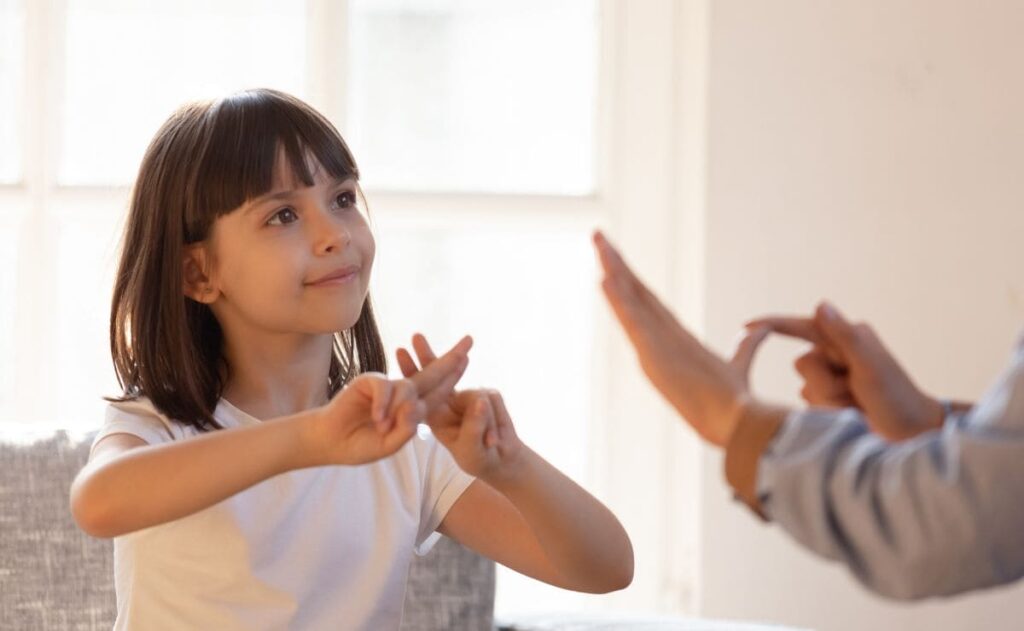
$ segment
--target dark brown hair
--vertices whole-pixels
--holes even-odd
[[[184,105],[164,123],[147,149],[133,189],[114,288],[110,322],[111,353],[122,395],[107,400],[123,402],[147,396],[164,415],[204,431],[221,427],[212,416],[230,370],[223,355],[222,329],[208,306],[184,296],[182,264],[186,246],[205,240],[215,220],[272,188],[275,162],[282,148],[293,174],[307,186],[314,185],[311,160],[336,179],[359,178],[358,168],[344,140],[328,120],[299,99],[277,91],[262,89],[240,92],[218,100]],[[386,372],[386,358],[368,295],[354,328],[335,334],[334,351],[326,382],[331,396],[358,374],[369,371]]]

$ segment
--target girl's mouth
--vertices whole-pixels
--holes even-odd
[[[332,271],[304,284],[313,287],[327,287],[347,284],[357,278],[361,268],[357,265],[348,265]]]

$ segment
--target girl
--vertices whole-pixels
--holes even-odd
[[[519,441],[501,398],[495,391],[453,391],[468,363],[469,337],[437,359],[421,335],[413,339],[420,366],[404,348],[397,354],[406,379],[387,380],[385,356],[367,293],[375,242],[360,207],[359,171],[343,139],[326,119],[300,100],[271,90],[255,90],[181,108],[163,125],[144,156],[133,194],[112,303],[111,348],[123,396],[113,399],[89,460],[71,488],[71,510],[81,529],[94,536],[115,538],[116,628],[173,629],[397,629],[401,618],[406,575],[414,551],[426,552],[436,530],[526,575],[568,589],[600,593],[623,588],[631,582],[633,557],[627,534],[608,510]],[[428,422],[442,445],[416,434],[419,421]]]

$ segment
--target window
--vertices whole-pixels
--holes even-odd
[[[622,226],[650,269],[671,268],[671,167],[671,95],[672,5],[600,0],[415,0],[199,1],[70,0],[54,3],[0,0],[0,296],[0,422],[93,429],[103,422],[106,395],[118,393],[109,355],[107,323],[113,272],[129,190],[146,144],[173,109],[185,102],[252,86],[274,87],[307,99],[336,122],[359,162],[379,247],[372,288],[389,354],[420,330],[441,346],[468,332],[478,340],[464,385],[498,387],[506,398],[520,434],[532,447],[619,510],[637,545],[637,581],[625,598],[593,598],[556,590],[501,569],[497,599],[498,613],[617,607],[681,610],[677,564],[672,559],[693,549],[676,543],[672,525],[646,528],[675,487],[665,480],[671,446],[657,432],[634,436],[634,401],[655,399],[620,346],[612,353],[610,320],[599,293],[588,233],[599,223]],[[669,423],[649,404],[639,409],[645,424]],[[651,474],[634,471],[638,452]]]
[[[231,91],[250,87],[271,86],[304,98],[306,59],[306,13],[301,3],[235,0],[138,3],[128,0],[68,1],[66,24],[64,90],[62,113],[62,149],[59,159],[59,183],[73,185],[130,185],[147,144],[166,117],[186,100],[215,97]],[[102,159],[97,159],[97,149],[102,147]]]
[[[363,163],[367,187],[395,190],[424,191],[478,191],[508,193],[588,194],[594,191],[594,104],[597,63],[596,3],[586,0],[523,0],[516,2],[493,0],[430,0],[404,1],[357,0],[353,2],[348,126],[354,151]]]
[[[19,130],[22,118],[18,96],[22,94],[20,87],[23,78],[24,58],[24,8],[19,0],[0,0],[0,147],[8,148],[0,153],[0,184],[14,183],[21,179],[21,164],[22,152],[16,150],[22,146]]]

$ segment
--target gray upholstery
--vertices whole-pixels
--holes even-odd
[[[442,537],[428,555],[416,559],[411,566],[401,631],[450,630],[490,630],[493,625],[495,574],[494,562],[467,549],[449,538]]]
[[[80,532],[72,521],[68,507],[68,491],[71,480],[84,462],[88,445],[71,439],[62,431],[25,443],[30,437],[23,434],[0,442],[0,590],[0,618],[8,628],[26,630],[49,629],[88,630],[110,628],[114,619],[114,596],[112,580],[111,542],[94,540]]]
[[[116,604],[113,590],[111,541],[93,539],[78,531],[68,511],[68,492],[71,481],[86,459],[92,436],[74,436],[64,432],[32,432],[7,426],[0,433],[0,622],[0,627],[28,631],[50,629],[91,631],[112,628]],[[442,539],[427,556],[416,559],[410,573],[403,631],[492,629],[495,565],[450,540]]]

